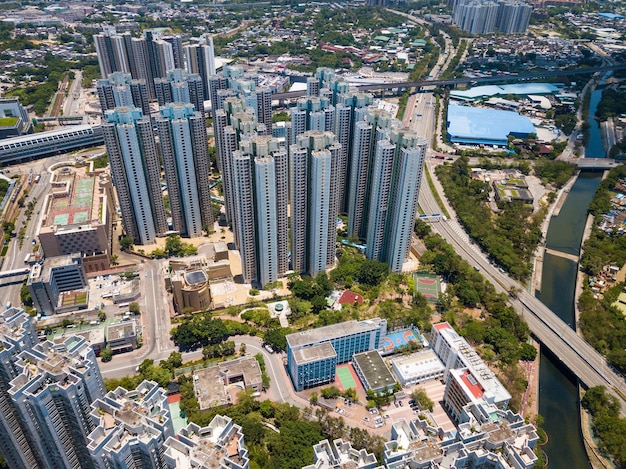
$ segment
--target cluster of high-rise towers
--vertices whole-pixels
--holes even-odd
[[[384,111],[374,107],[372,95],[349,91],[349,84],[330,69],[321,69],[307,80],[307,94],[290,109],[290,120],[284,138],[272,127],[271,90],[259,85],[259,76],[246,73],[240,66],[226,66],[221,74],[215,73],[212,39],[203,36],[197,44],[183,46],[179,37],[161,37],[149,31],[140,39],[108,31],[95,37],[101,70],[105,79],[99,81],[98,90],[105,119],[103,131],[126,232],[139,244],[145,244],[173,230],[185,236],[197,236],[213,223],[209,185],[210,167],[203,100],[210,99],[218,165],[222,178],[226,219],[232,228],[237,249],[241,255],[244,282],[265,285],[293,270],[314,276],[335,264],[338,214],[348,215],[347,231],[365,242],[367,257],[388,263],[393,271],[400,271],[409,252],[427,142]],[[160,179],[164,170],[172,216],[171,227],[167,220]],[[157,101],[160,112],[150,115],[150,101]]]

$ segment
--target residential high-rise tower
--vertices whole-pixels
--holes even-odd
[[[160,166],[150,118],[143,116],[140,109],[125,107],[106,112],[105,121],[102,125],[104,139],[110,161],[113,183],[117,192],[126,234],[138,244],[148,244],[153,242],[157,236],[164,235],[168,230],[160,180]]]

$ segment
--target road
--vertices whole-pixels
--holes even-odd
[[[79,114],[80,97],[82,89],[82,70],[71,70],[74,74],[74,79],[71,84],[66,97],[63,104],[63,116],[74,116]]]
[[[510,303],[527,322],[534,336],[545,346],[568,368],[576,375],[584,386],[589,387],[600,385],[604,386],[619,399],[622,409],[622,414],[626,416],[626,383],[623,377],[614,372],[604,358],[543,303],[529,293],[521,289],[517,282],[499,271],[476,246],[470,243],[467,235],[450,211],[451,219],[432,224],[433,229],[441,235],[454,247],[455,251],[472,265],[479,269],[486,279],[491,282],[498,292],[508,293],[512,287],[522,290]],[[423,184],[420,193],[420,205],[426,213],[437,213],[441,211],[435,200],[428,184]]]

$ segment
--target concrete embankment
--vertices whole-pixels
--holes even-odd
[[[537,246],[534,254],[533,263],[533,274],[530,286],[530,293],[534,295],[536,290],[541,291],[543,266],[543,261],[546,249],[545,244],[550,223],[553,216],[557,216],[561,209],[571,189],[577,180],[579,172],[577,172],[558,192],[555,201],[550,207],[546,216],[542,223],[541,228],[543,243]]]
[[[589,462],[593,469],[616,469],[615,464],[604,456],[600,451],[596,442],[593,436],[592,422],[592,418],[589,412],[580,405],[580,411],[581,429],[583,441]],[[579,385],[579,396],[582,400],[583,393],[581,388]]]

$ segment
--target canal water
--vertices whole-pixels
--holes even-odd
[[[543,448],[548,457],[550,469],[587,469],[591,467],[588,461],[581,435],[578,392],[576,378],[554,358],[550,353],[542,347],[540,373],[539,412],[544,418],[544,428],[548,435],[548,442]],[[580,247],[587,216],[587,208],[602,177],[602,172],[582,172],[570,192],[558,216],[551,220],[546,241],[548,248],[576,255],[580,253]],[[574,297],[577,272],[577,264],[565,258],[546,254],[543,261],[542,290],[536,296],[574,329],[575,325]],[[586,151],[586,157],[601,158],[606,156],[602,143],[600,128],[594,118],[589,117],[589,136]],[[604,88],[601,84],[591,95],[589,115],[594,116]]]

